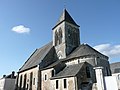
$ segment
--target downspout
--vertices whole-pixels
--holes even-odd
[[[77,79],[77,77],[74,77],[75,86],[75,90],[78,90]]]
[[[41,90],[41,83],[40,85],[41,80],[40,77],[41,79],[40,74],[40,68],[38,64],[37,69],[38,69],[37,80],[37,85],[36,83],[37,90]]]

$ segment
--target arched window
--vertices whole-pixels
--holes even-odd
[[[33,78],[33,73],[31,71],[30,76],[30,90],[32,90],[32,86]]]
[[[58,43],[58,34],[56,29],[55,34],[55,47]]]
[[[22,74],[20,77],[20,90],[22,89]]]
[[[33,85],[35,85],[35,77],[33,80]]]
[[[67,88],[67,81],[68,80],[64,79],[64,88]]]
[[[24,78],[24,83],[23,87],[25,90],[26,86],[26,77],[27,77],[25,73]]]
[[[62,42],[62,30],[63,29],[59,28],[59,44],[63,43]]]
[[[62,29],[60,27],[59,29],[55,31],[55,46],[56,46],[62,43],[62,37],[63,37],[62,33]]]
[[[69,41],[68,39],[69,42],[68,43],[73,45],[74,41],[74,35],[71,25],[68,29],[68,37]]]
[[[58,87],[59,83],[57,79],[56,82],[56,89],[58,89],[59,85]]]
[[[47,75],[45,73],[45,77],[44,79],[46,82],[47,78]]]
[[[55,70],[52,70],[51,72],[52,78],[55,74]]]
[[[90,69],[87,65],[86,70],[87,78],[91,78]]]

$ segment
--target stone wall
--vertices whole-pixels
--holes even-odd
[[[29,89],[31,88],[33,90],[37,90],[38,76],[39,69],[40,68],[37,67],[33,68],[29,70],[27,70],[23,72],[19,73],[18,84],[18,88],[22,88]],[[31,86],[30,84],[31,82]],[[25,79],[25,77],[26,77],[26,78]]]
[[[111,72],[109,62],[108,60],[105,60],[105,58],[100,58],[93,56],[87,56],[85,57],[81,57],[69,60],[70,61],[66,62],[66,65],[71,65],[80,63],[85,62],[86,62],[93,66],[93,67],[96,66],[100,66],[104,67],[103,72],[104,70],[104,75],[107,76],[111,75]]]
[[[52,68],[50,69],[49,69],[41,71],[41,79],[42,83],[41,81],[42,85],[41,83],[42,90],[53,90],[53,87],[51,86],[53,86],[50,80],[50,79],[52,76],[52,70],[55,70]]]
[[[53,89],[51,90],[78,90],[76,88],[76,84],[75,77],[67,77],[65,78],[57,79],[51,80],[51,82],[53,85]],[[66,86],[68,87],[64,88],[64,79],[66,79]],[[56,82],[58,79],[58,89],[56,89]]]

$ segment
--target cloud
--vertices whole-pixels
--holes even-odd
[[[22,25],[18,25],[20,26],[16,26],[12,28],[12,32],[13,30],[14,32],[22,34],[23,33],[29,33],[30,32],[30,28],[28,28]]]
[[[93,48],[108,56],[111,57],[120,57],[120,45],[116,45],[106,44],[102,44],[100,45],[94,46]]]

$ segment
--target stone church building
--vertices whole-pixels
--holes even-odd
[[[19,90],[97,90],[96,87],[97,89],[96,82],[97,84],[95,70],[92,68],[97,67],[103,67],[103,75],[106,76],[112,75],[111,74],[110,68],[109,64],[108,57],[104,55],[97,51],[87,44],[81,44],[80,41],[80,32],[79,28],[80,26],[75,22],[66,9],[64,9],[58,21],[52,30],[53,32],[53,39],[51,42],[40,48],[35,50],[33,53],[19,70],[18,73],[16,84],[16,89]]]

